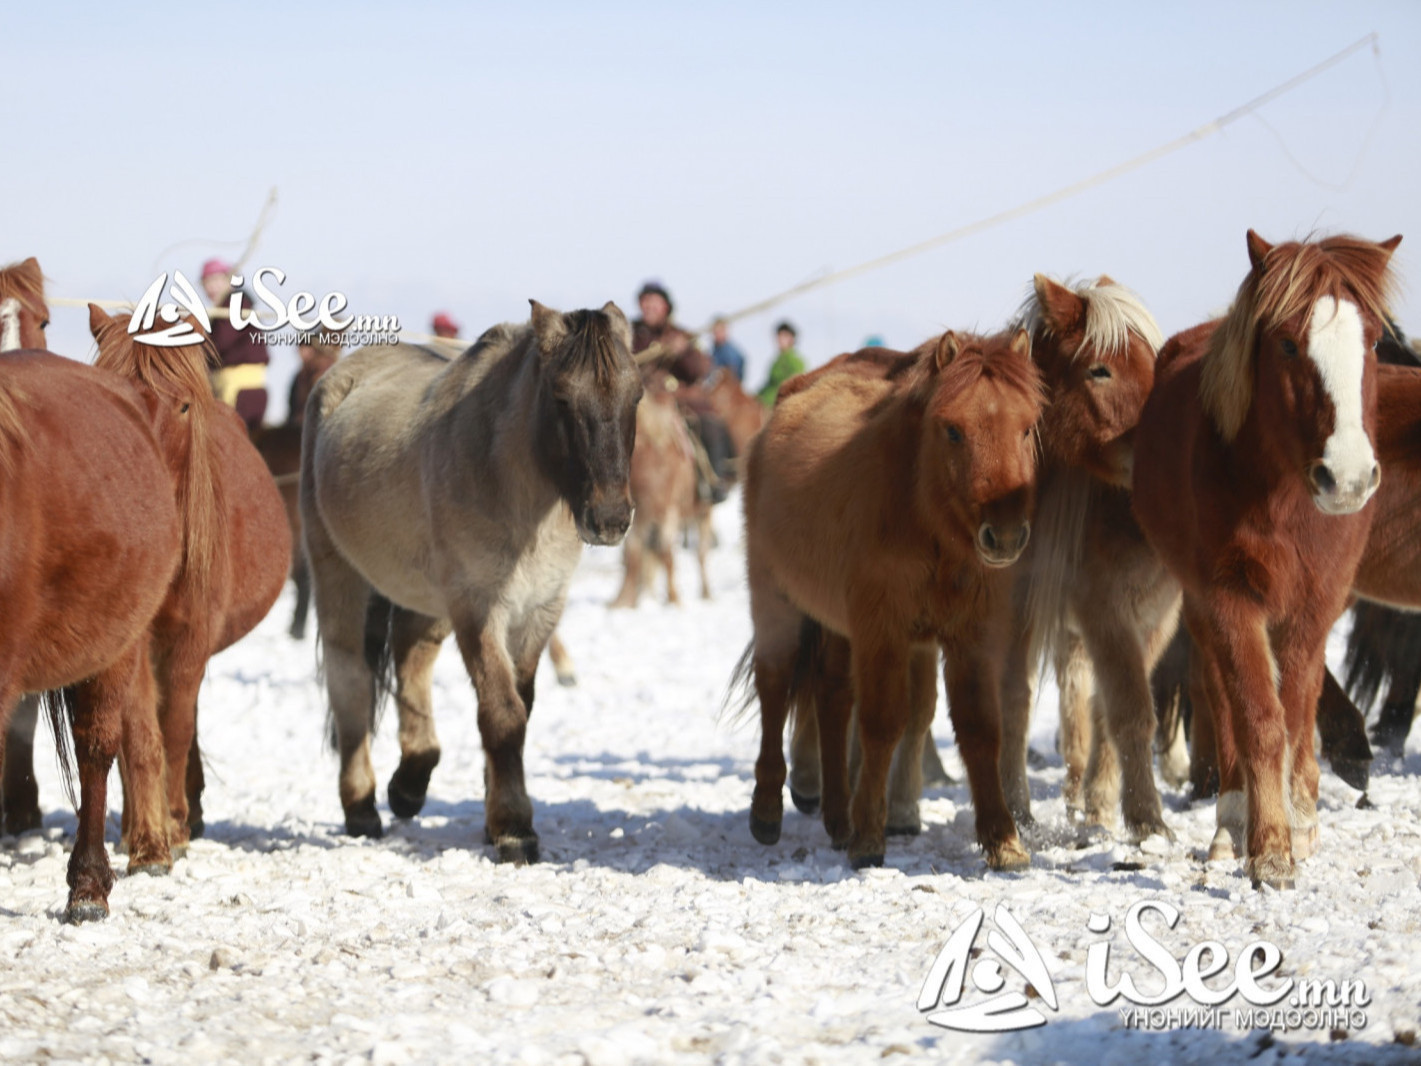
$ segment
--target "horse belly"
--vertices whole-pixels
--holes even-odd
[[[213,652],[223,650],[247,634],[268,612],[282,590],[291,566],[291,530],[282,493],[276,486],[261,455],[250,441],[239,419],[223,417],[215,428],[215,442],[222,459],[225,493],[227,542],[224,548],[230,577],[231,595],[218,642]]]

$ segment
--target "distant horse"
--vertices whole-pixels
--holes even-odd
[[[710,596],[706,559],[709,548],[710,503],[698,498],[695,454],[689,431],[675,403],[675,378],[663,373],[652,377],[637,408],[635,447],[631,456],[630,481],[635,510],[633,521],[624,543],[624,582],[611,607],[635,607],[643,588],[650,584],[652,556],[666,572],[667,603],[680,603],[674,576],[674,551],[684,524],[692,523],[698,528],[697,551],[703,599]]]
[[[215,355],[208,339],[180,347],[160,348],[138,342],[127,332],[128,315],[111,316],[90,304],[90,328],[99,348],[95,365],[141,385],[172,415],[160,425],[160,439],[176,462],[178,508],[183,518],[183,563],[153,624],[152,642],[166,770],[166,810],[155,811],[127,800],[142,770],[130,764],[128,738],[124,739],[125,825],[131,864],[160,872],[172,866],[172,849],[183,851],[190,837],[203,832],[201,797],[204,782],[197,733],[197,694],[210,657],[243,637],[266,615],[285,581],[292,551],[280,496],[240,417],[214,397],[206,372]]]
[[[1292,885],[1295,860],[1316,847],[1318,769],[1312,741],[1329,628],[1345,607],[1376,510],[1363,508],[1381,480],[1376,450],[1377,372],[1373,348],[1384,328],[1390,257],[1400,237],[1378,245],[1348,237],[1272,246],[1250,230],[1247,240],[1251,269],[1226,317],[1174,336],[1161,354],[1157,379],[1136,434],[1133,506],[1146,536],[1185,588],[1184,613],[1216,726],[1221,788],[1212,858],[1247,852],[1246,870],[1255,884]]]
[[[280,426],[261,426],[251,432],[251,440],[270,472],[280,492],[287,521],[292,550],[289,576],[295,587],[296,597],[288,633],[295,641],[304,639],[309,611],[311,588],[309,569],[301,542],[301,531],[299,507],[299,478],[301,447],[301,424],[297,421],[289,420]]]
[[[153,397],[110,373],[40,351],[15,349],[0,356],[0,579],[0,726],[23,693],[51,692],[57,742],[63,747],[71,727],[80,780],[79,826],[68,870],[68,921],[105,917],[114,876],[104,846],[108,774],[123,737],[128,764],[153,784],[161,781],[162,763],[150,653],[151,624],[181,560],[181,527],[170,466],[153,429],[170,418]],[[43,290],[33,289],[17,322],[14,307],[2,311],[7,342],[42,343]],[[7,752],[0,738],[0,761],[6,761],[6,785],[24,777],[9,762],[21,752]],[[161,804],[161,790],[151,787],[143,799],[151,805]],[[0,294],[14,276],[0,271]]]
[[[1038,274],[1019,318],[1032,334],[1032,354],[1043,373],[1049,402],[1041,423],[1043,465],[1038,491],[1036,536],[1016,580],[1014,640],[1003,687],[1003,782],[1015,818],[1030,819],[1030,794],[1026,776],[1027,730],[1040,654],[1051,656],[1062,688],[1060,736],[1067,770],[1064,795],[1068,810],[1083,810],[1088,823],[1113,825],[1118,804],[1131,835],[1169,834],[1154,781],[1152,739],[1156,728],[1149,674],[1177,626],[1180,588],[1146,542],[1129,509],[1133,435],[1154,380],[1155,358],[1164,336],[1137,295],[1106,277],[1070,288]]]
[[[736,456],[743,462],[754,437],[763,426],[767,416],[766,409],[759,399],[745,391],[740,381],[732,374],[722,368],[715,371],[707,378],[703,385],[710,407],[726,426]]]
[[[301,507],[330,699],[341,759],[340,792],[348,833],[374,837],[382,833],[369,750],[377,677],[366,657],[368,604],[377,594],[393,603],[384,631],[369,634],[393,658],[402,758],[388,788],[392,811],[400,818],[419,813],[439,751],[430,708],[431,671],[440,643],[453,630],[478,697],[478,720],[486,756],[485,830],[501,861],[536,861],[539,852],[521,759],[539,657],[559,619],[582,543],[613,544],[632,522],[629,472],[642,382],[630,352],[630,327],[616,304],[563,314],[532,301],[531,324],[494,326],[452,361],[413,346],[361,349],[340,362],[319,381],[308,407],[302,469]]]
[[[837,368],[819,374],[780,401],[750,450],[745,487],[747,558],[754,636],[738,674],[751,669],[761,710],[762,736],[749,824],[756,839],[767,844],[779,839],[786,768],[782,744],[787,712],[805,685],[815,690],[821,748],[824,824],[856,868],[883,862],[889,765],[905,730],[916,740],[903,760],[920,766],[919,748],[937,703],[934,677],[939,646],[945,654],[950,711],[976,805],[978,838],[992,869],[1015,868],[1029,863],[1004,800],[998,769],[999,725],[998,694],[1010,612],[1011,565],[1027,545],[1036,466],[1035,428],[1044,398],[1025,330],[991,337],[949,333],[926,343],[884,377]],[[846,739],[850,704],[856,700],[862,763],[849,808]]]

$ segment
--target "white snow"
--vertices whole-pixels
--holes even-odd
[[[208,765],[207,832],[167,878],[119,878],[106,923],[61,925],[67,841],[75,829],[44,741],[38,755],[45,829],[0,847],[0,1061],[625,1063],[684,1062],[1144,1062],[1417,1061],[1396,1035],[1421,1030],[1421,739],[1403,760],[1375,767],[1371,809],[1356,810],[1357,793],[1323,771],[1320,854],[1303,864],[1295,892],[1252,891],[1236,863],[1202,864],[1215,819],[1212,803],[1185,811],[1180,795],[1166,792],[1166,814],[1179,843],[1147,850],[1067,826],[1059,791],[1063,770],[1053,752],[1055,693],[1048,685],[1036,713],[1033,745],[1051,764],[1031,777],[1040,827],[1025,834],[1034,862],[1024,874],[987,874],[975,843],[966,785],[931,792],[920,838],[890,838],[887,868],[853,874],[816,821],[788,808],[779,845],[756,845],[746,825],[759,726],[719,720],[727,679],[750,634],[736,498],[717,511],[720,546],[711,556],[715,601],[668,608],[656,596],[631,613],[606,610],[620,580],[618,549],[588,550],[560,630],[577,663],[578,687],[559,688],[545,662],[527,740],[528,780],[545,861],[527,869],[495,865],[482,841],[482,773],[472,691],[451,641],[436,669],[436,707],[444,754],[421,817],[388,826],[381,842],[344,838],[334,756],[323,747],[324,695],[316,681],[312,643],[288,640],[289,597],[242,643],[213,661],[202,696],[201,735]],[[1337,1044],[1322,1032],[1134,1031],[1087,997],[1084,974],[1091,913],[1113,918],[1112,981],[1123,965],[1149,990],[1160,978],[1123,940],[1125,910],[1141,898],[1169,900],[1183,916],[1159,937],[1177,958],[1202,939],[1220,940],[1233,956],[1257,938],[1281,947],[1283,975],[1366,981],[1368,1026]],[[1062,1008],[1041,1028],[999,1035],[966,1035],[932,1026],[915,1006],[926,973],[949,934],[976,904],[990,914],[1004,902],[1046,958]],[[373,752],[382,787],[398,761],[394,722],[386,717]],[[950,773],[963,780],[945,713],[934,729]],[[685,589],[695,590],[689,553],[681,553]]]

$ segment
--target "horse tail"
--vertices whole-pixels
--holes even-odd
[[[734,726],[739,726],[748,718],[750,707],[757,697],[753,685],[753,668],[755,644],[753,636],[746,646],[733,669],[721,707],[720,719]]]
[[[1369,707],[1375,703],[1384,683],[1390,686],[1397,673],[1411,666],[1421,655],[1421,615],[1400,611],[1390,607],[1359,600],[1352,609],[1353,623],[1348,636],[1345,657],[1346,677],[1345,686],[1348,693],[1361,707]]]
[[[71,805],[77,810],[80,805],[75,790],[76,762],[72,739],[76,708],[76,687],[71,686],[60,689],[51,690],[40,694],[42,707],[51,727],[55,743],[57,762],[64,791]]]
[[[369,727],[372,734],[377,730],[382,712],[395,687],[395,676],[393,648],[393,627],[395,607],[390,600],[373,591],[367,603],[362,648],[364,662],[371,673],[371,683],[369,713]],[[338,733],[333,712],[327,700],[326,726],[327,740],[331,750],[338,750]],[[323,659],[318,618],[317,641],[317,663],[318,677],[324,681],[325,665]]]
[[[824,631],[820,623],[805,615],[801,621],[799,643],[788,687],[786,725],[792,736],[803,716],[817,714],[817,709],[814,699],[817,689],[813,682],[823,674],[826,644]]]

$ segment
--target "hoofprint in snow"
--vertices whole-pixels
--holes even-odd
[[[1034,858],[1026,873],[988,874],[976,846],[966,784],[933,791],[923,805],[924,835],[890,842],[886,869],[853,874],[815,819],[789,812],[777,847],[756,845],[746,827],[758,726],[727,724],[720,711],[728,677],[750,634],[736,499],[718,509],[712,600],[668,609],[654,596],[633,613],[606,610],[620,580],[618,549],[587,551],[560,630],[578,665],[578,687],[559,688],[545,663],[527,739],[527,769],[545,861],[526,869],[495,865],[482,841],[481,760],[472,691],[451,640],[436,670],[436,707],[444,754],[421,817],[389,827],[381,842],[343,837],[335,758],[324,749],[324,695],[316,679],[313,645],[288,640],[286,597],[253,635],[213,661],[202,695],[201,735],[208,768],[207,831],[167,878],[120,879],[105,923],[60,925],[67,843],[75,826],[50,759],[40,761],[44,829],[0,847],[0,1061],[485,1062],[571,1063],[936,1061],[1130,1063],[1146,1062],[1415,1061],[1418,1052],[1395,1041],[1421,1029],[1421,751],[1374,767],[1371,809],[1356,809],[1358,794],[1324,771],[1320,853],[1303,864],[1295,892],[1252,891],[1236,862],[1203,865],[1215,809],[1165,794],[1177,843],[1136,845],[1068,827],[1059,793],[1063,772],[1054,754],[1055,692],[1048,683],[1036,712],[1033,745],[1050,764],[1032,775],[1038,827],[1023,834]],[[1088,996],[1085,974],[1089,946],[1113,938],[1110,982],[1129,972],[1146,994],[1163,980],[1124,940],[1126,910],[1144,899],[1165,900],[1181,913],[1172,931],[1155,915],[1146,924],[1177,960],[1201,940],[1219,940],[1233,965],[1247,944],[1269,940],[1282,950],[1281,977],[1365,981],[1367,1025],[1334,1043],[1328,1029],[1272,1033],[1235,1028],[1230,1000],[1220,1028],[1140,1030]],[[986,953],[995,907],[1004,903],[1045,960],[1060,1005],[1041,1027],[991,1036],[939,1029],[915,1006],[932,963],[954,929],[980,907],[988,917],[974,950]],[[393,716],[383,722],[373,756],[383,782],[398,762]],[[964,780],[942,709],[934,731],[950,772]],[[1111,917],[1111,933],[1091,933],[1091,914]],[[988,998],[969,977],[961,1004]],[[1026,983],[1004,965],[1008,992]],[[1166,1007],[1195,1007],[1185,995]]]

